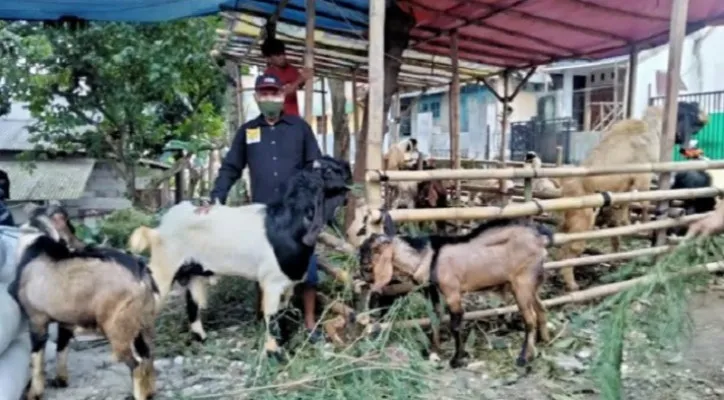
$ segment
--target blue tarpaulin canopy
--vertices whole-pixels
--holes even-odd
[[[15,20],[58,20],[64,17],[71,17],[88,20],[136,22],[158,22],[213,14],[225,10],[234,10],[260,16],[272,15],[280,2],[275,0],[87,0],[0,0],[0,19]],[[368,14],[368,0],[326,0],[316,2],[316,25],[318,29],[359,34],[367,30]],[[305,0],[289,0],[280,17],[281,21],[297,25],[306,24]]]

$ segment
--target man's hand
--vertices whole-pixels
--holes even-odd
[[[207,214],[210,210],[212,206],[212,204],[207,200],[201,200],[201,205],[193,211],[197,214],[203,215]]]
[[[306,81],[312,78],[313,78],[313,76],[314,72],[312,68],[308,68],[304,67],[300,72],[301,79],[303,79],[303,81]]]
[[[724,229],[724,216],[721,211],[723,211],[718,209],[702,219],[694,222],[689,225],[685,239],[688,239],[698,237],[707,237],[712,235],[721,233]]]

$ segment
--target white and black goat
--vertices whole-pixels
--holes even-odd
[[[217,275],[236,276],[258,282],[262,289],[262,307],[267,330],[266,351],[281,359],[283,354],[276,337],[278,325],[275,316],[287,304],[295,284],[303,280],[319,234],[325,225],[333,220],[336,209],[343,204],[352,178],[349,163],[325,155],[294,175],[283,190],[282,199],[268,205],[254,204],[237,207],[215,205],[205,214],[198,214],[191,202],[183,202],[172,207],[162,218],[160,225],[155,229],[140,227],[130,236],[130,248],[137,253],[151,248],[149,265],[162,296],[168,294],[174,281],[188,281],[187,308],[192,333],[202,340],[206,337],[199,315],[199,309],[207,306],[206,277]]]
[[[22,227],[26,232],[20,237],[17,250],[18,262],[15,281],[7,289],[28,316],[32,346],[32,373],[27,392],[27,399],[41,399],[45,388],[44,353],[49,323],[58,322],[56,376],[51,385],[66,388],[68,380],[67,360],[69,343],[76,327],[102,332],[111,344],[114,359],[125,363],[130,368],[133,382],[133,399],[138,400],[149,399],[155,392],[155,371],[153,367],[153,344],[156,309],[155,285],[145,264],[132,255],[114,249],[86,247],[73,235],[62,211],[38,208],[31,213],[29,222]],[[70,249],[69,243],[79,248]]]

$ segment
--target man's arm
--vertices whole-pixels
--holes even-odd
[[[303,123],[304,127],[304,161],[306,165],[322,157],[322,153],[320,149],[319,144],[309,124],[305,122]]]
[[[237,132],[232,144],[224,158],[220,167],[218,173],[214,186],[210,194],[212,205],[217,198],[222,204],[225,204],[230,188],[240,177],[247,161],[246,154],[246,132],[247,126],[245,123]]]

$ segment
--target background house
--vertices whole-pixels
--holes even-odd
[[[539,137],[533,147],[550,158],[551,146],[564,145],[567,162],[578,163],[600,139],[602,133],[612,124],[625,116],[624,106],[628,97],[627,88],[629,57],[624,56],[593,62],[570,61],[552,64],[541,70],[550,75],[551,85],[538,95],[538,114],[534,123],[527,121],[518,121],[518,125],[534,125],[532,136]],[[685,38],[681,63],[680,100],[698,101],[704,110],[710,114],[710,124],[697,136],[708,157],[724,159],[724,82],[717,75],[724,65],[724,54],[719,49],[724,36],[724,26],[708,27]],[[649,104],[662,104],[666,88],[668,55],[668,44],[639,53],[632,112],[634,118],[641,116]],[[681,157],[675,152],[675,159]]]
[[[132,202],[127,199],[125,183],[109,162],[90,158],[82,154],[68,154],[51,159],[28,162],[19,160],[18,156],[23,152],[33,150],[36,145],[30,142],[31,135],[27,128],[34,123],[30,113],[22,103],[13,103],[10,113],[0,118],[0,168],[8,173],[11,184],[9,205],[17,223],[21,223],[27,219],[22,206],[29,202],[44,203],[53,200],[60,201],[68,210],[72,217],[83,217],[101,215],[119,209],[130,207]],[[145,173],[152,168],[167,168],[161,163],[148,162],[146,167],[140,168],[137,187],[142,188]]]

